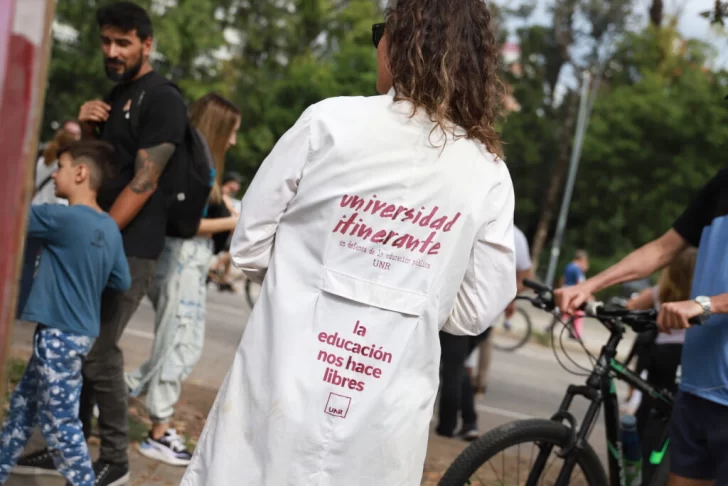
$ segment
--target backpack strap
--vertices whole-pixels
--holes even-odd
[[[144,108],[144,103],[148,93],[158,86],[169,85],[176,89],[179,93],[179,88],[171,81],[165,78],[161,75],[155,73],[153,78],[145,82],[144,86],[134,95],[129,115],[130,129],[132,136],[135,140],[139,140],[139,132],[141,124],[141,118]]]
[[[34,198],[52,179],[52,174],[48,176],[36,187],[32,197]]]
[[[117,84],[104,96],[103,100],[107,105],[112,105],[115,95],[119,89],[119,85]],[[98,138],[102,138],[104,134],[106,128],[107,122],[101,122],[96,124],[95,133]]]

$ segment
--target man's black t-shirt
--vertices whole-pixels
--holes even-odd
[[[187,114],[185,104],[178,91],[171,85],[156,85],[150,89],[146,89],[153,77],[162,76],[155,72],[150,72],[131,83],[117,85],[107,101],[111,106],[110,117],[101,129],[101,138],[115,147],[114,173],[104,185],[98,196],[98,204],[107,212],[124,188],[132,181],[135,171],[135,161],[138,150],[153,147],[165,143],[174,143],[178,148],[184,139],[187,121]],[[163,249],[167,223],[165,197],[161,190],[157,189],[137,215],[122,232],[125,251],[128,256],[149,259],[157,259]],[[144,99],[140,115],[137,139],[133,136],[130,125],[130,110],[132,103],[136,102],[143,89]],[[168,166],[175,163],[179,154],[178,150],[168,162]]]
[[[693,201],[680,217],[673,223],[673,227],[687,242],[696,247],[700,246],[704,229],[712,225],[715,220],[728,217],[728,172],[728,168],[719,171],[701,190]]]

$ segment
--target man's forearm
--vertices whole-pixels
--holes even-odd
[[[136,217],[153,193],[153,189],[142,193],[136,193],[129,184],[119,195],[109,211],[109,215],[116,221],[118,226],[122,230]]]
[[[631,253],[615,265],[588,280],[590,291],[593,293],[613,285],[628,281],[644,278],[659,270],[672,261],[675,256],[687,246],[687,242],[675,231],[672,229],[663,236],[645,245]]]

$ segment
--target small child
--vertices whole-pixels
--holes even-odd
[[[11,397],[10,408],[0,435],[0,484],[4,484],[37,423],[51,451],[58,471],[74,486],[92,486],[95,478],[78,413],[82,381],[82,363],[99,333],[101,294],[105,287],[120,291],[127,291],[132,283],[120,233],[117,223],[96,204],[96,197],[113,154],[112,146],[100,141],[83,141],[74,143],[59,153],[59,167],[53,175],[57,196],[68,199],[69,206],[45,204],[31,207],[28,223],[28,237],[41,241],[42,249],[36,278],[21,316],[23,320],[38,323],[34,336],[33,352],[24,375]]]

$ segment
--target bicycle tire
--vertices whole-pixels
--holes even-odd
[[[493,346],[497,349],[501,351],[509,352],[513,352],[522,347],[530,340],[532,333],[532,322],[527,312],[520,308],[516,308],[515,312],[519,314],[524,320],[526,324],[526,331],[524,334],[523,338],[518,341],[513,345],[507,346],[498,343],[495,334],[492,339]]]
[[[477,470],[498,453],[518,444],[542,442],[548,441],[559,447],[565,447],[570,440],[571,430],[563,424],[553,421],[541,419],[529,419],[509,423],[493,429],[470,444],[452,463],[439,482],[439,486],[462,486],[469,484],[469,480]],[[583,449],[575,449],[569,454],[577,454],[576,463],[583,473],[590,486],[607,486],[608,482],[605,470],[592,447],[587,442]]]

